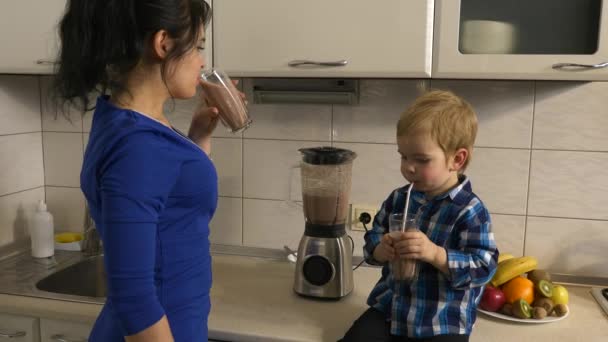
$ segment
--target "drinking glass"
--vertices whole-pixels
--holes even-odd
[[[398,257],[392,261],[390,266],[392,270],[394,279],[398,281],[405,281],[410,282],[415,278],[417,266],[417,261],[413,259]],[[394,213],[389,216],[389,233],[394,243],[402,239],[402,229],[404,217],[403,213]],[[417,231],[418,229],[413,215],[408,215],[405,224],[405,231]]]
[[[252,121],[248,114],[248,111],[238,91],[226,73],[217,69],[213,69],[202,72],[201,76],[202,82],[202,87],[210,106],[218,107],[220,120],[225,127],[232,133],[240,132],[246,129],[251,125]]]

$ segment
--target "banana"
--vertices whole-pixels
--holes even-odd
[[[500,253],[498,259],[498,264],[499,264],[504,261],[514,258],[514,255],[506,253]]]
[[[520,275],[536,269],[537,265],[537,260],[535,257],[527,256],[518,257],[505,260],[498,265],[497,270],[494,276],[491,281],[491,284],[495,287],[499,286],[516,277]]]

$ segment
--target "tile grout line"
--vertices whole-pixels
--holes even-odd
[[[330,119],[330,145],[331,147],[335,147],[334,142],[334,106],[333,104],[329,106],[331,106]]]
[[[536,148],[535,150],[534,148],[530,150],[533,151],[553,152],[561,152],[580,153],[601,153],[608,154],[608,150],[603,151],[601,150],[578,150],[558,149]]]
[[[540,148],[532,149],[528,147],[512,147],[490,146],[474,146],[474,148],[481,149],[511,150],[522,151],[536,151],[559,152],[589,153],[604,153],[608,154],[608,150],[604,151],[600,150],[578,150],[558,149],[554,149]],[[332,143],[332,146],[337,143],[349,144],[372,145],[379,145],[394,146],[396,143],[380,142],[352,141],[333,140],[329,141]],[[269,142],[273,141],[286,142],[307,142],[322,143],[328,141],[314,140],[300,140],[288,139],[256,138],[243,138],[244,140],[261,141],[267,141]],[[234,138],[217,137],[214,139],[232,139]]]
[[[506,213],[499,212],[489,211],[491,215],[511,216],[517,217],[521,217],[525,218],[526,216],[526,214],[522,214]]]
[[[42,155],[43,177],[44,203],[47,203],[48,199],[47,200],[46,181],[46,167],[45,162],[44,139],[43,110],[42,87],[42,76],[38,76],[38,89],[39,109],[40,123],[41,149]]]
[[[526,200],[526,205],[524,231],[524,239],[523,254],[521,255],[526,255],[527,235],[529,211],[530,199],[531,174],[532,172],[532,160],[533,150],[534,132],[535,116],[537,96],[537,81],[534,81],[533,85],[533,96],[532,119],[531,128],[529,156],[528,171],[527,189]]]
[[[517,214],[494,212],[489,212],[493,215],[516,217],[527,218],[527,217],[544,218],[553,219],[570,220],[583,221],[604,222],[608,222],[608,218],[606,219],[593,219],[581,217],[567,217],[557,216],[537,215],[533,215]],[[284,202],[284,200],[282,199],[261,198],[255,197],[248,197],[226,196],[220,196],[218,197],[227,198],[237,199],[250,200],[260,201],[275,202]],[[295,202],[301,202],[300,200]]]
[[[603,222],[608,222],[608,219],[595,219],[591,218],[575,217],[563,217],[555,216],[535,215],[528,215],[525,217],[543,218],[552,219],[571,220],[582,221]]]
[[[245,210],[244,192],[244,188],[245,184],[244,180],[245,158],[245,131],[240,132],[238,139],[240,139],[241,147],[241,165],[240,169],[241,177],[241,193],[240,197],[241,215],[240,219],[241,221],[241,238],[240,245],[244,246],[245,227],[244,208]],[[250,82],[244,77],[240,78],[241,92],[245,93],[246,84]],[[213,49],[213,50],[215,54],[215,49]]]
[[[241,136],[241,166],[240,170],[241,174],[241,197],[240,195],[241,201],[241,244],[243,247],[244,243],[245,220],[244,215],[245,204],[244,195],[244,186],[245,184],[244,179],[245,157],[245,141],[243,133]]]
[[[24,132],[16,133],[0,134],[0,137],[6,137],[13,136],[26,135],[31,134],[42,133],[42,130],[38,131],[36,131]]]
[[[85,142],[84,122],[85,120],[86,110],[84,113],[80,114],[81,116],[81,132],[82,152],[83,162],[81,166],[81,170],[84,163],[84,154],[86,149]]]
[[[48,131],[42,131],[45,133],[64,134],[81,134],[84,132],[76,131],[59,131],[47,130]]]
[[[0,195],[0,198],[8,197],[9,196],[18,194],[30,191],[35,190],[42,188],[44,189],[45,187],[45,185],[41,185],[36,187],[24,189],[19,191],[8,193]]]
[[[218,195],[218,198],[235,199],[242,199],[242,197],[238,196],[222,195]]]
[[[47,184],[49,185],[45,185],[45,187],[54,188],[72,189],[80,189],[80,187],[78,186],[73,186],[59,185]]]

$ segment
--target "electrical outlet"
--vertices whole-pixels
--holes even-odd
[[[352,204],[350,212],[351,212],[351,217],[350,224],[351,230],[356,231],[365,231],[363,224],[359,220],[359,218],[362,213],[367,213],[372,217],[370,223],[366,224],[368,230],[370,229],[374,218],[377,212],[377,208],[371,205],[359,204]]]

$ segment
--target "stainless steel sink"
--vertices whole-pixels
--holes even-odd
[[[85,259],[49,275],[36,283],[36,287],[40,290],[50,292],[71,295],[93,297],[106,297],[107,290],[106,283],[106,276],[103,259],[103,256],[99,255]]]

